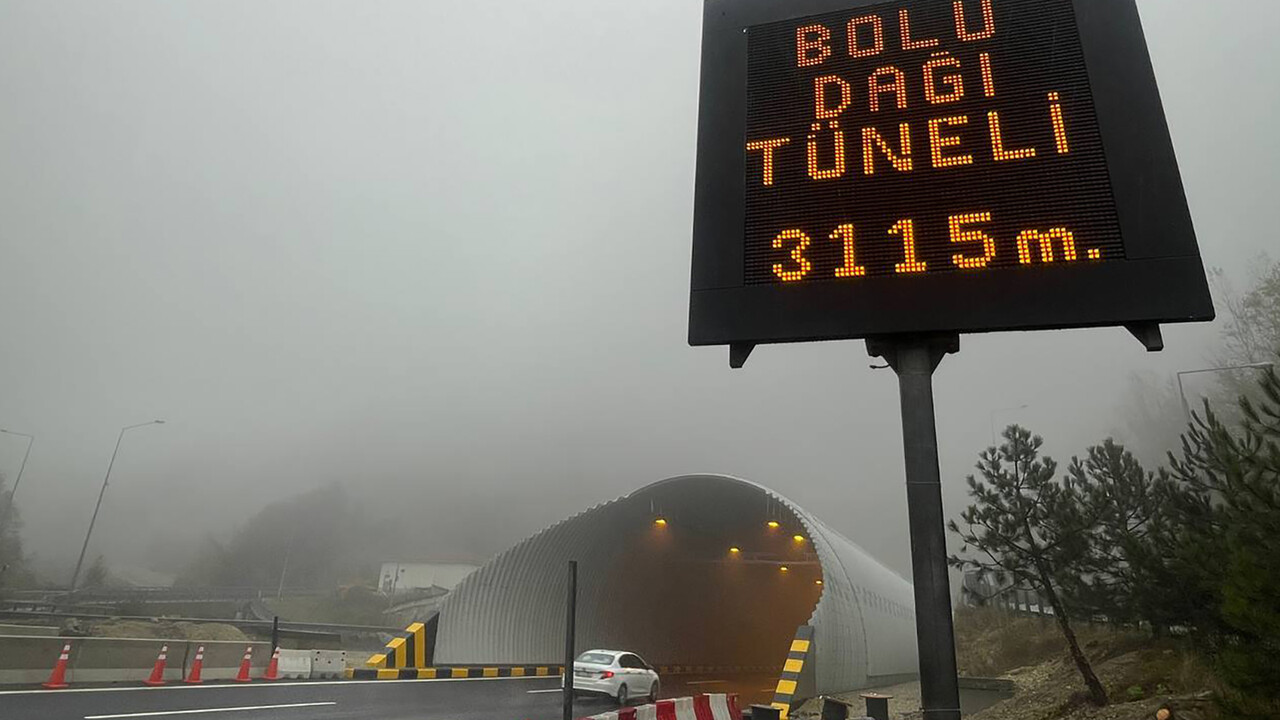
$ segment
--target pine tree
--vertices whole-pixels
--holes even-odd
[[[1147,626],[1153,634],[1162,635],[1182,614],[1175,596],[1167,590],[1178,582],[1170,560],[1175,532],[1174,503],[1178,488],[1168,477],[1147,471],[1125,447],[1110,439],[1088,449],[1084,460],[1074,457],[1067,473],[1083,504],[1082,514],[1092,520],[1088,553],[1081,572],[1061,578],[1074,606],[1090,615],[1106,617],[1113,622]]]
[[[1185,587],[1200,598],[1203,607],[1191,623],[1211,641],[1223,679],[1237,691],[1234,712],[1241,717],[1280,717],[1280,598],[1280,456],[1280,379],[1273,369],[1262,377],[1254,400],[1245,395],[1239,402],[1241,422],[1237,427],[1225,424],[1206,403],[1183,439],[1182,458],[1171,457],[1172,474],[1185,490],[1179,508],[1182,529],[1176,548]]]
[[[963,540],[962,554],[974,550],[968,557],[952,556],[951,565],[1007,578],[1017,585],[1035,589],[1051,606],[1073,660],[1087,688],[1091,701],[1098,706],[1107,704],[1107,694],[1080,647],[1061,593],[1059,578],[1082,572],[1088,557],[1090,520],[1083,515],[1079,491],[1070,480],[1060,483],[1054,479],[1057,467],[1052,458],[1039,456],[1043,439],[1013,424],[1002,433],[1005,441],[1000,447],[984,450],[976,467],[984,480],[968,475],[969,492],[974,501],[961,515],[965,528],[952,521],[948,527]]]

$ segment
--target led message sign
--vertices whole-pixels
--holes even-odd
[[[708,0],[705,17],[690,337],[693,344],[747,343],[863,337],[906,332],[978,331],[1186,321],[1212,318],[1212,306],[1133,0],[904,0],[864,4],[851,0]]]

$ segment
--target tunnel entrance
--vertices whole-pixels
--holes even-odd
[[[772,671],[780,669],[797,628],[808,621],[823,592],[822,569],[809,534],[793,511],[750,488],[709,478],[705,482],[657,484],[616,503],[608,567],[596,569],[597,582],[584,585],[579,604],[579,635],[584,645],[634,650],[656,665],[687,665],[717,667],[749,667]]]
[[[575,515],[515,545],[466,578],[441,605],[430,662],[438,666],[555,665],[563,662],[567,563],[578,561],[577,651],[599,648],[634,651],[656,666],[771,672],[782,669],[798,627],[811,626],[813,643],[806,666],[818,692],[837,692],[915,671],[915,635],[910,584],[808,512],[761,486],[728,476],[694,475],[664,480]]]

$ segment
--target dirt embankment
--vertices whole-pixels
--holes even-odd
[[[1017,617],[1002,611],[963,609],[956,616],[957,658],[962,677],[1007,678],[1017,687],[1013,697],[968,716],[965,720],[1155,720],[1160,709],[1171,710],[1171,720],[1224,720],[1209,695],[1216,684],[1210,671],[1181,643],[1169,640],[1154,640],[1146,635],[1084,624],[1075,629],[1084,650],[1109,695],[1110,705],[1100,708],[1089,705],[1081,679],[1053,618]],[[907,683],[878,690],[893,697],[888,706],[893,720],[921,720],[919,683]],[[860,714],[864,705],[856,692],[843,697]],[[797,716],[818,713],[818,705],[809,702]]]

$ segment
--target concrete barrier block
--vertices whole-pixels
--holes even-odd
[[[24,636],[2,636],[0,640],[0,684],[28,684],[44,682],[49,676],[66,641],[59,638]],[[72,659],[77,651],[73,641]]]
[[[311,677],[312,657],[312,651],[306,650],[281,649],[278,664],[278,674],[280,678],[289,679],[307,679]]]
[[[311,678],[342,678],[346,668],[347,656],[345,651],[337,650],[314,650],[311,657]]]
[[[257,642],[253,643],[217,641],[201,643],[197,642],[190,643],[189,654],[185,664],[187,668],[194,659],[196,646],[203,644],[205,648],[204,666],[202,675],[205,680],[229,680],[237,675],[246,647],[252,647],[251,670],[251,677],[256,679],[264,674],[272,652],[271,644]]]

